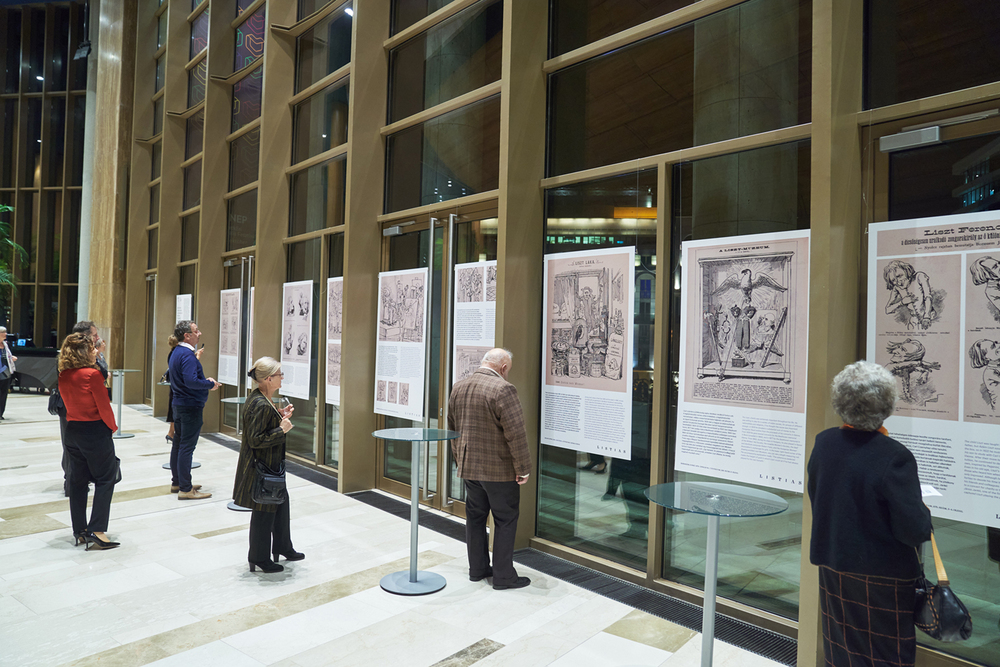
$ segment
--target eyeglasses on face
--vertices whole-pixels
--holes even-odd
[[[269,379],[274,377],[283,378],[284,376],[283,372],[278,372],[273,374],[269,376]]]

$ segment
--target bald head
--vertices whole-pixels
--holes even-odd
[[[489,368],[497,372],[506,380],[510,369],[512,365],[512,354],[509,350],[502,348],[495,348],[485,353],[480,366]]]

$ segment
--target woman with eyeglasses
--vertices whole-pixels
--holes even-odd
[[[293,427],[290,418],[295,408],[290,405],[280,411],[273,402],[274,394],[281,386],[283,376],[279,362],[270,357],[262,357],[255,362],[247,375],[258,384],[246,399],[242,417],[243,435],[233,495],[236,504],[252,509],[250,525],[248,561],[251,573],[259,569],[266,573],[280,572],[285,568],[277,562],[282,555],[289,561],[301,560],[306,556],[294,550],[290,536],[289,499],[278,505],[254,503],[252,490],[255,474],[254,460],[259,460],[272,470],[279,470],[285,458],[285,434]]]

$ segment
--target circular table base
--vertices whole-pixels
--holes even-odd
[[[112,435],[113,439],[122,439],[131,438],[136,435],[132,433],[126,433],[115,433]]]
[[[194,469],[201,467],[201,463],[194,461],[196,462],[192,462],[191,468]],[[161,465],[162,469],[170,470],[170,463],[168,462]]]
[[[383,590],[394,594],[411,596],[428,594],[436,592],[444,588],[447,582],[443,576],[426,571],[417,571],[417,582],[409,581],[410,574],[408,570],[389,574],[381,579],[380,585]]]
[[[252,512],[251,508],[244,507],[238,504],[232,500],[226,505],[229,510],[240,512]]]

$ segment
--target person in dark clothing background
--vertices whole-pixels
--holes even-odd
[[[913,617],[916,578],[922,573],[916,547],[930,539],[932,528],[930,510],[923,504],[915,457],[905,446],[889,436],[882,424],[893,412],[897,396],[896,380],[888,370],[872,362],[860,361],[846,367],[833,379],[832,405],[845,424],[819,433],[808,466],[808,492],[813,514],[810,559],[819,569],[822,627],[826,664],[834,667],[868,665],[914,665],[916,655],[916,641]]]
[[[12,354],[6,342],[7,335],[7,331],[5,327],[0,327],[0,420],[4,420],[4,416],[8,395],[13,377],[17,357]]]
[[[210,391],[218,389],[221,385],[212,378],[206,378],[195,348],[201,335],[196,323],[190,320],[183,320],[176,323],[174,334],[179,343],[170,356],[169,365],[175,433],[171,449],[170,461],[172,478],[171,492],[177,491],[179,500],[201,499],[208,498],[213,494],[200,492],[201,485],[193,485],[191,479],[191,468],[193,453],[198,440],[203,422],[203,409]]]

